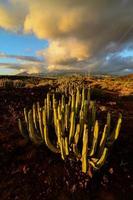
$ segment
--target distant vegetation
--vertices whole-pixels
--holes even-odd
[[[59,92],[63,92],[68,89],[66,88],[71,88],[79,86],[86,87],[89,85],[93,88],[96,88],[98,93],[100,93],[100,89],[103,90],[114,91],[121,95],[125,96],[126,95],[133,95],[133,75],[123,76],[124,77],[108,76],[87,76],[73,75],[71,76],[67,76],[51,77],[36,77],[30,76],[32,77],[22,76],[1,76],[0,79],[0,88],[22,88],[27,87],[25,88],[40,87],[47,87],[54,88]]]

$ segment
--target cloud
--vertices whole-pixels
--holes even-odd
[[[0,68],[10,69],[14,69],[15,71],[15,73],[25,72],[25,71],[30,74],[39,73],[43,72],[44,68],[46,72],[46,65],[44,61],[44,60],[34,56],[26,56],[16,55],[12,55],[1,52],[0,53],[0,58],[5,58],[3,59],[7,58],[7,61],[8,61],[9,58],[10,60],[10,62],[6,62],[7,63],[3,62],[0,62]],[[2,59],[0,60],[2,61]]]
[[[77,62],[81,60],[83,60],[89,57],[89,51],[88,47],[84,41],[80,41],[73,38],[70,38],[70,39],[59,41],[61,40],[52,41],[49,45],[48,49],[47,49],[44,51],[40,51],[39,50],[38,55],[44,56],[48,62],[49,63],[60,64],[64,64],[65,66],[65,63],[68,64],[72,62],[72,63]]]
[[[12,55],[1,52],[0,53],[0,58],[9,58],[19,60],[30,62],[40,62],[40,63],[44,61],[34,56],[26,56],[16,55]]]
[[[118,63],[118,58],[115,60],[106,61],[106,56],[112,52],[119,52],[125,45],[129,43],[133,44],[133,0],[92,0],[44,0],[46,1],[38,0],[9,0],[0,2],[0,27],[12,31],[20,31],[24,34],[34,33],[39,38],[49,40],[49,47],[37,53],[46,58],[46,62],[49,70],[62,69],[67,69],[84,70],[86,69],[94,71],[109,71],[113,69],[114,71],[123,69],[122,64],[130,64],[120,59]]]
[[[5,30],[9,30],[14,32],[18,32],[23,29],[23,25],[25,18],[27,10],[27,5],[26,7],[23,3],[22,5],[22,1],[16,1],[8,0],[10,1],[5,0],[5,1],[0,2],[0,28],[4,28]]]
[[[11,69],[15,70],[16,73],[25,72],[29,73],[30,74],[34,74],[41,73],[45,66],[44,65],[40,65],[40,63],[34,63],[34,62],[30,64],[25,62],[26,63],[0,63],[0,68],[5,69],[3,68],[7,69]]]

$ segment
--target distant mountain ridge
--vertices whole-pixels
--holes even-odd
[[[38,77],[44,77],[55,76],[59,77],[57,76],[76,76],[81,75],[81,76],[85,75],[96,76],[115,76],[114,74],[106,74],[102,73],[104,74],[96,73],[91,73],[91,74],[87,72],[80,72],[82,71],[78,72],[80,71],[77,72],[73,71],[57,70],[58,71],[50,72],[34,73],[29,74],[27,71],[26,71],[16,74],[16,76],[26,76],[33,77],[31,76]],[[118,73],[116,76],[125,77],[133,78],[133,74],[121,75],[122,74],[118,75]]]
[[[17,73],[16,76],[30,76],[30,74],[25,71],[23,72]]]

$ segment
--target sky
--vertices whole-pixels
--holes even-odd
[[[133,73],[133,0],[76,0],[30,0],[0,0],[0,75],[9,74],[7,75],[17,74],[22,72],[26,72],[30,74],[47,72],[68,71],[94,73],[101,74],[101,73],[122,75],[126,74]]]

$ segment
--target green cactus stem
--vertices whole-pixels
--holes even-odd
[[[26,123],[28,123],[28,113],[27,108],[24,108],[24,118]]]
[[[28,139],[28,136],[26,131],[22,123],[21,119],[18,119],[18,125],[20,133],[24,138]]]
[[[102,154],[106,143],[108,131],[108,127],[106,123],[104,127],[104,128],[100,142],[98,150],[98,159]]]
[[[52,144],[49,138],[48,127],[47,128],[46,117],[46,112],[47,111],[43,110],[43,118],[44,132],[44,139],[47,146],[52,152],[56,153],[60,153],[60,150]]]
[[[95,158],[94,158],[90,160],[89,159],[89,164],[93,166],[92,167],[95,169],[93,170],[99,170],[105,163],[108,153],[108,149],[109,148],[105,147],[101,156],[99,159]]]
[[[71,113],[70,123],[70,127],[69,138],[69,145],[72,141],[74,136],[75,130],[75,114],[73,110]]]
[[[108,148],[105,147],[103,151],[103,153],[100,158],[97,162],[96,164],[96,168],[100,169],[104,164],[106,160],[108,153]]]
[[[30,139],[36,144],[40,144],[41,142],[41,138],[37,136],[34,125],[33,118],[33,114],[31,109],[28,113],[28,120],[29,134]]]
[[[89,155],[90,157],[93,156],[96,151],[98,139],[99,127],[98,120],[96,120],[93,133],[93,137],[92,146],[90,150]]]
[[[116,127],[112,133],[110,133],[112,134],[108,136],[107,141],[107,146],[110,147],[115,141],[115,139],[116,141],[119,135],[122,121],[122,114],[119,114],[119,116]]]
[[[36,130],[38,129],[37,120],[37,115],[36,104],[34,103],[32,107],[33,115],[33,119]]]
[[[85,173],[87,172],[88,168],[88,161],[87,157],[88,155],[88,129],[86,124],[84,125],[83,140],[82,155],[82,172]]]

